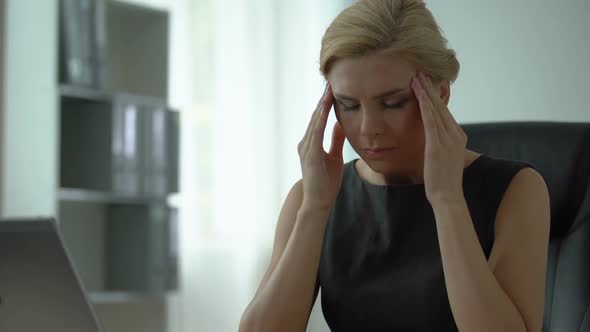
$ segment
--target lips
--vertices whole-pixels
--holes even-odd
[[[393,155],[397,149],[398,148],[392,147],[375,147],[373,148],[363,149],[363,154],[366,158],[374,160],[378,160],[383,159],[390,157],[393,157]]]
[[[381,148],[369,148],[363,149],[363,151],[376,153],[389,150],[395,149],[395,147],[385,147]]]

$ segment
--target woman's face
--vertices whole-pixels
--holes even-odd
[[[418,102],[411,87],[411,81],[418,71],[400,55],[379,53],[375,55],[340,59],[333,64],[327,78],[331,84],[335,99],[334,106],[337,118],[349,142],[355,151],[373,171],[395,177],[405,175],[420,178],[424,157],[425,135]],[[396,148],[377,155],[365,150],[375,148]]]

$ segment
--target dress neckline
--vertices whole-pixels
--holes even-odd
[[[357,171],[356,166],[356,162],[361,158],[356,158],[350,162],[350,167],[352,168],[352,172],[355,178],[360,181],[363,186],[370,188],[374,188],[380,190],[409,190],[424,189],[424,183],[398,184],[383,185],[373,184],[361,178]],[[485,153],[482,153],[468,165],[464,169],[464,176],[468,173],[487,156]]]

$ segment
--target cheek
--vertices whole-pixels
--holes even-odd
[[[356,125],[358,121],[352,112],[347,113],[337,110],[335,112],[336,119],[342,128],[344,133],[348,136],[348,135],[353,133],[355,131]]]
[[[356,146],[356,141],[358,130],[357,125],[357,121],[354,116],[349,116],[352,114],[341,113],[343,112],[336,111],[335,113],[337,122],[339,123],[346,138],[352,146]]]
[[[415,129],[422,126],[422,120],[421,113],[420,109],[418,105],[413,103],[404,110],[400,116],[399,122],[403,125],[404,129],[409,130],[415,131]]]
[[[417,114],[419,114],[417,111],[410,107],[404,109],[399,111],[390,111],[388,115],[385,118],[389,128],[398,133],[405,133],[414,129],[414,127],[421,121]]]

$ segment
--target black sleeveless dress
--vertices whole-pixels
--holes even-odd
[[[458,331],[451,311],[446,289],[433,209],[426,197],[424,184],[408,184],[384,186],[371,184],[360,178],[354,166],[356,159],[345,164],[341,190],[330,212],[324,238],[316,287],[321,287],[321,304],[325,319],[332,332],[387,331]],[[496,158],[482,154],[464,169],[463,178],[464,195],[483,251],[488,259],[494,242],[494,222],[497,209],[505,191],[513,176],[521,169],[527,167],[536,168],[528,163]]]

